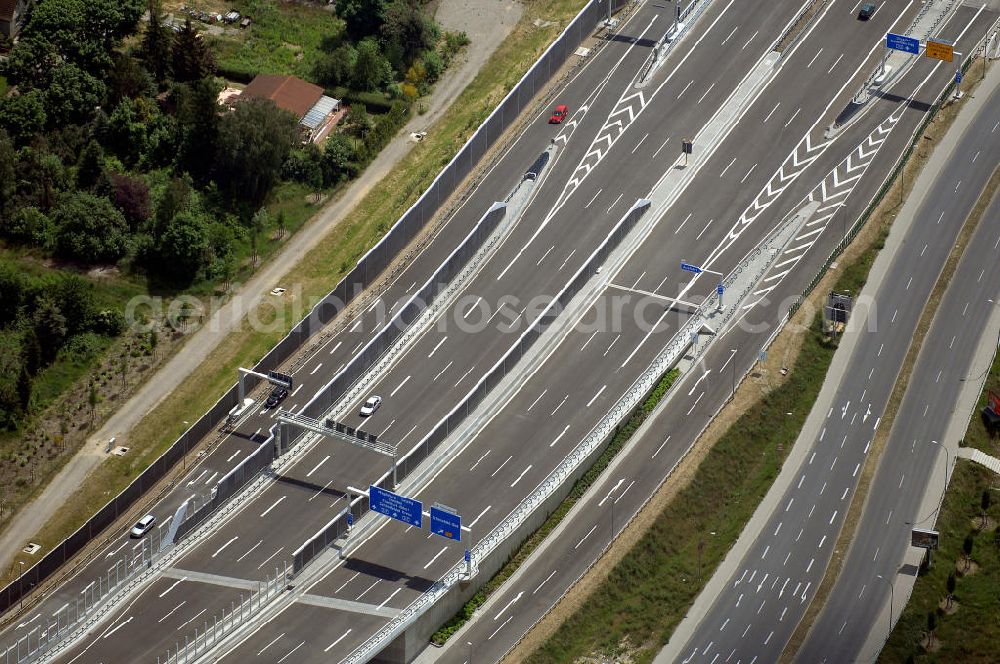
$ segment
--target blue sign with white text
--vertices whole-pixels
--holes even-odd
[[[374,485],[370,485],[369,492],[370,508],[376,512],[418,528],[422,528],[422,505],[420,501],[405,497],[386,490]]]
[[[461,541],[461,519],[460,515],[442,508],[441,506],[432,506],[430,512],[430,521],[432,533],[457,541]]]
[[[717,287],[716,291],[719,296],[720,294],[720,296],[724,294],[724,285],[720,284]]]
[[[681,262],[680,266],[682,270],[692,272],[697,274],[702,272],[702,268],[695,265],[690,264],[683,262]]]
[[[890,49],[897,50],[914,54],[919,54],[919,40],[914,38],[899,35],[889,32],[886,36],[886,47]]]

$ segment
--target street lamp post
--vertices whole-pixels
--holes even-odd
[[[950,451],[942,444],[935,440],[931,440],[930,443],[939,447],[945,452],[946,457],[945,480],[945,487],[947,487],[950,469],[951,467],[951,458]]]
[[[737,349],[730,349],[731,353],[731,360],[733,365],[732,372],[732,395],[735,396],[736,380],[736,373],[735,356],[737,352]]]
[[[886,639],[887,641],[892,630],[893,622],[894,591],[894,587],[892,583],[881,575],[877,575],[877,578],[886,582],[889,587],[890,591],[889,623],[888,625]]]

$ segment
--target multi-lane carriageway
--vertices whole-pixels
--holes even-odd
[[[630,120],[595,160],[594,144],[608,135],[608,116],[632,91],[630,82],[649,54],[645,43],[664,31],[671,13],[651,4],[642,5],[619,32],[638,39],[610,41],[566,81],[557,98],[577,110],[572,122],[559,130],[544,124],[548,109],[542,109],[438,238],[392,285],[390,303],[401,297],[448,252],[448,239],[460,237],[494,199],[502,199],[550,137],[567,137],[521,222],[466,291],[465,307],[448,311],[448,324],[430,329],[373,389],[387,401],[366,427],[407,448],[453,405],[513,340],[510,323],[534,295],[555,293],[635,198],[646,195],[674,161],[670,140],[695,133],[710,110],[718,107],[800,5],[794,2],[768,2],[764,8],[717,1],[671,56],[660,75],[625,115]],[[900,2],[895,14],[883,10],[880,20],[861,27],[845,19],[805,38],[779,73],[780,89],[772,85],[762,94],[685,193],[660,221],[653,235],[615,278],[616,284],[672,297],[687,285],[675,272],[680,257],[713,259],[721,272],[734,263],[817,182],[799,177],[730,243],[729,232],[808,132],[819,146],[826,116],[837,111],[830,84],[863,74],[868,47],[837,53],[831,44],[876,45],[887,28],[906,23],[913,7]],[[342,507],[347,484],[361,485],[385,471],[385,464],[357,450],[327,444],[318,446],[179,562],[172,573],[147,587],[100,629],[67,653],[63,661],[138,661],[154,659],[206,616],[225,608],[248,582],[260,579]],[[427,498],[456,506],[483,531],[503,517],[548,471],[633,378],[677,325],[668,320],[661,331],[648,337],[635,325],[571,335],[493,423],[424,490]],[[235,652],[274,662],[288,655],[299,661],[342,656],[459,559],[461,550],[390,525],[309,590],[310,597],[293,605]],[[285,403],[294,410],[343,364],[372,331],[365,313],[315,351],[295,374],[303,387]],[[246,440],[272,424],[271,413],[260,413],[218,446],[157,515],[165,519],[172,506],[251,448]],[[496,317],[508,324],[471,334],[457,324],[480,299],[495,314],[502,295],[519,298]],[[853,130],[825,148],[809,167],[822,178],[859,136]],[[86,570],[40,608],[51,613],[75,594],[87,578]],[[705,284],[698,282],[689,299],[705,293]]]

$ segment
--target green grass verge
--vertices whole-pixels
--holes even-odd
[[[571,663],[591,657],[618,658],[625,656],[635,663],[650,662],[669,638],[738,537],[777,476],[786,455],[794,443],[823,384],[836,348],[821,334],[822,314],[817,313],[806,333],[799,353],[784,383],[767,394],[726,431],[698,467],[694,478],[656,518],[652,526],[583,603],[527,661],[536,664]],[[845,265],[834,289],[858,292],[866,280],[871,265],[884,242],[884,232],[857,260]],[[701,567],[699,576],[699,543]]]
[[[987,390],[992,389],[995,393],[1000,393],[1000,352],[994,356],[993,363],[986,378],[984,389],[973,412],[969,427],[961,444],[970,447],[974,447],[994,456],[1000,456],[1000,437],[995,435],[991,437],[981,416],[982,409],[986,406],[987,396]]]
[[[316,6],[284,2],[279,5],[271,0],[234,0],[233,7],[254,20],[251,26],[235,35],[209,36],[220,70],[225,73],[251,78],[258,73],[295,75],[309,80],[314,66],[321,54],[320,45],[325,36],[332,36],[341,24],[331,13]]]
[[[992,489],[995,473],[973,462],[958,458],[944,501],[936,527],[940,533],[940,549],[934,553],[933,566],[921,572],[908,602],[879,658],[879,662],[988,663],[1000,660],[1000,591],[1000,537],[996,532],[997,498],[988,512],[992,520],[986,530],[980,532],[981,496],[985,490],[997,495]],[[947,598],[947,578],[952,572],[957,576],[953,608],[958,607],[950,616],[942,609],[941,602]],[[976,568],[972,574],[962,574],[964,567],[963,543],[968,534],[974,537],[972,559]],[[929,612],[936,615],[934,652],[925,649]]]
[[[129,432],[130,454],[103,462],[51,521],[42,526],[36,540],[47,548],[69,535],[174,442],[192,420],[208,409],[235,380],[237,367],[255,364],[298,320],[295,309],[301,301],[325,295],[357,259],[372,246],[430,183],[482,121],[565,26],[585,4],[585,0],[527,0],[520,21],[441,119],[431,127],[427,138],[411,150],[392,171],[344,217],[327,237],[299,261],[296,268],[282,278],[282,286],[301,286],[302,297],[293,303],[288,297],[280,310],[265,309],[258,317],[260,325],[253,329],[245,322],[217,346],[203,364]]]
[[[662,399],[679,375],[679,369],[671,369],[661,379],[642,405],[621,427],[608,446],[591,467],[574,485],[567,496],[536,531],[532,533],[503,566],[462,608],[459,612],[432,635],[431,642],[441,646],[470,619],[474,613],[521,565],[559,524],[578,501],[595,482]]]

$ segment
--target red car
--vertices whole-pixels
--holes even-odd
[[[568,107],[565,105],[558,105],[555,109],[549,120],[549,124],[561,124],[565,120],[568,115]]]

